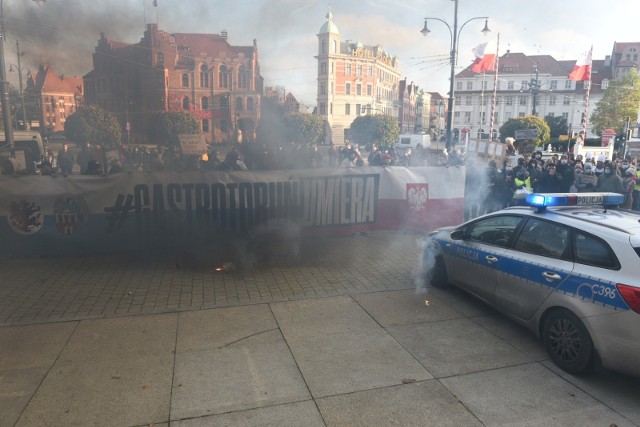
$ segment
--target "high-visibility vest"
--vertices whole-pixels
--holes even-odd
[[[521,180],[517,178],[513,179],[516,186],[516,191],[514,191],[513,198],[516,199],[517,189],[519,189],[524,185],[528,190],[532,191],[532,189],[531,180],[528,176],[525,180]]]

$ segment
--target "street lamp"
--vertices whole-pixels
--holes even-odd
[[[446,146],[449,151],[452,145],[452,129],[454,109],[455,74],[455,68],[457,61],[457,57],[459,42],[459,35],[466,24],[472,21],[480,19],[485,19],[485,25],[482,32],[485,36],[491,31],[488,27],[488,21],[489,17],[475,17],[465,21],[458,30],[458,0],[450,0],[454,2],[454,23],[452,28],[444,19],[428,17],[424,18],[424,28],[420,31],[425,38],[430,32],[427,26],[428,19],[439,21],[446,25],[450,33],[450,84],[446,128]]]

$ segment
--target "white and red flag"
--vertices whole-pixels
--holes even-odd
[[[584,52],[578,60],[577,60],[572,72],[568,76],[569,80],[581,81],[590,80],[591,78],[592,56],[592,52],[593,46],[588,51]]]
[[[476,59],[474,61],[471,67],[471,71],[475,73],[480,73],[486,71],[490,71],[495,69],[495,62],[497,54],[497,44],[495,40],[491,40],[475,47],[472,51]]]

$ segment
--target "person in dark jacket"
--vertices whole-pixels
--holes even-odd
[[[547,163],[546,170],[538,180],[538,187],[537,191],[541,193],[556,193],[563,192],[563,179],[561,175],[556,171],[556,165],[553,163]]]
[[[609,162],[605,163],[603,172],[598,178],[597,186],[595,191],[602,192],[624,193],[624,187],[623,182],[621,177],[615,173],[613,165]]]

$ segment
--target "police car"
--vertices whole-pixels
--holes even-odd
[[[624,195],[612,193],[556,193],[552,194],[529,194],[526,199],[528,206],[515,206],[477,218],[455,227],[447,227],[430,233],[423,255],[423,265],[433,286],[452,285],[469,292],[528,328],[541,338],[552,360],[561,368],[571,373],[588,373],[597,363],[609,369],[640,377],[640,213],[616,208],[624,201]]]

